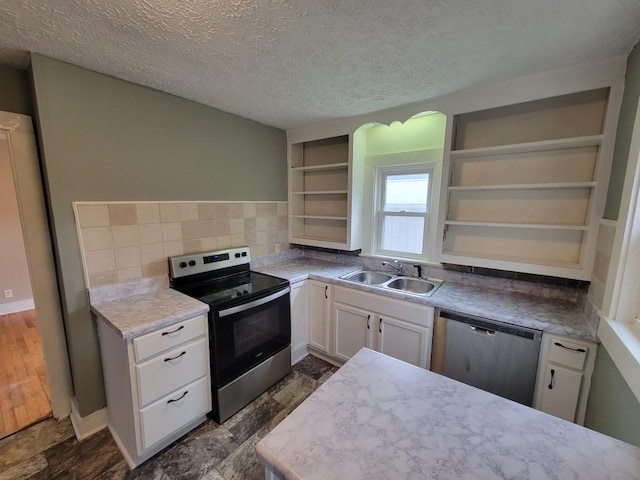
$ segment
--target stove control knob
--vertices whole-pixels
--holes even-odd
[[[189,266],[194,266],[196,265],[196,261],[195,260],[191,260],[190,262],[189,260]]]
[[[246,257],[247,255],[247,253],[246,252],[242,252],[242,257]]]
[[[240,253],[236,253],[235,256],[235,258],[240,258],[241,257]]]
[[[181,268],[185,268],[187,265],[187,263],[185,262],[180,262],[179,267]]]
[[[243,294],[248,294],[249,292],[247,290],[243,290]]]

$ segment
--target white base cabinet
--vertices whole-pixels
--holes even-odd
[[[550,414],[581,425],[584,423],[586,405],[595,359],[597,345],[591,342],[572,339],[556,335],[544,334],[540,357],[534,404],[535,408]]]
[[[346,361],[364,346],[423,368],[429,368],[430,363],[431,341],[434,312],[433,308],[367,293],[343,287],[335,287],[334,294],[333,312],[335,356],[341,360]]]
[[[211,410],[211,390],[207,315],[203,314],[155,331],[127,340],[103,319],[98,316],[98,328],[107,401],[108,427],[131,469],[142,463],[199,424],[206,420],[206,413]]]
[[[308,280],[307,283],[309,303],[309,330],[308,342],[309,346],[321,352],[331,354],[332,352],[330,341],[330,324],[329,320],[332,288],[329,284],[313,280]]]
[[[309,289],[307,281],[302,281],[291,285],[290,297],[291,307],[291,363],[293,365],[306,356],[308,352],[308,334],[309,312]]]

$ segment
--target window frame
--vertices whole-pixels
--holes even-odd
[[[374,167],[374,175],[375,185],[373,193],[373,204],[372,221],[373,219],[371,253],[375,256],[388,257],[400,259],[423,261],[429,261],[429,251],[431,246],[429,241],[430,225],[433,216],[434,186],[434,177],[436,173],[436,165],[431,162],[419,162],[421,163],[383,165]],[[386,190],[386,179],[393,175],[407,175],[410,174],[428,174],[428,191],[425,212],[401,212],[385,211],[384,206]],[[393,250],[386,250],[382,248],[382,242],[384,221],[385,217],[411,217],[424,219],[421,253],[417,254]]]

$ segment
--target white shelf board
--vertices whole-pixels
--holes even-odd
[[[544,183],[522,184],[485,185],[471,186],[452,186],[448,187],[448,190],[453,191],[480,191],[503,190],[525,190],[548,189],[560,189],[583,188],[594,188],[597,184],[597,182],[561,182],[556,183]]]
[[[588,136],[578,137],[514,144],[459,150],[452,150],[450,154],[451,158],[469,158],[518,153],[522,153],[583,147],[596,146],[602,144],[603,135],[594,135]]]
[[[335,190],[331,191],[295,191],[291,192],[292,194],[299,195],[327,195],[342,194],[346,194],[349,192],[346,190]]]
[[[310,215],[291,215],[291,218],[308,219],[332,220],[344,221],[348,221],[346,216],[332,216]]]
[[[520,223],[481,222],[477,221],[462,221],[446,220],[444,225],[459,226],[470,226],[494,228],[521,228],[547,230],[564,230],[587,231],[590,227],[586,225],[553,224],[542,224]]]
[[[504,255],[492,255],[480,254],[473,252],[451,251],[442,251],[444,256],[443,261],[446,263],[455,263],[455,258],[445,258],[448,257],[455,257],[472,259],[477,260],[486,260],[491,261],[506,262],[510,264],[518,263],[523,264],[536,265],[544,267],[555,267],[567,269],[579,269],[583,268],[580,264],[573,262],[544,259],[539,259],[523,257],[519,257]]]
[[[300,172],[309,171],[320,171],[340,169],[348,169],[348,163],[339,163],[320,165],[311,166],[291,167],[291,171],[302,171]]]
[[[348,246],[343,239],[328,238],[324,237],[298,236],[294,236],[289,239],[289,243],[321,247],[334,248],[340,248],[344,249]]]

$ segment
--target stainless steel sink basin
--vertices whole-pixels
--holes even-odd
[[[394,280],[388,283],[386,286],[393,289],[400,290],[411,293],[420,294],[425,294],[436,288],[435,284],[425,280],[415,278],[399,277]]]
[[[386,273],[374,271],[359,271],[346,275],[342,277],[343,279],[355,282],[373,285],[379,285],[392,279],[392,275]]]
[[[342,279],[350,282],[369,285],[372,287],[390,291],[402,292],[406,294],[415,295],[426,297],[431,296],[444,282],[441,280],[429,278],[419,278],[395,275],[391,273],[368,270],[361,270],[339,277]]]

